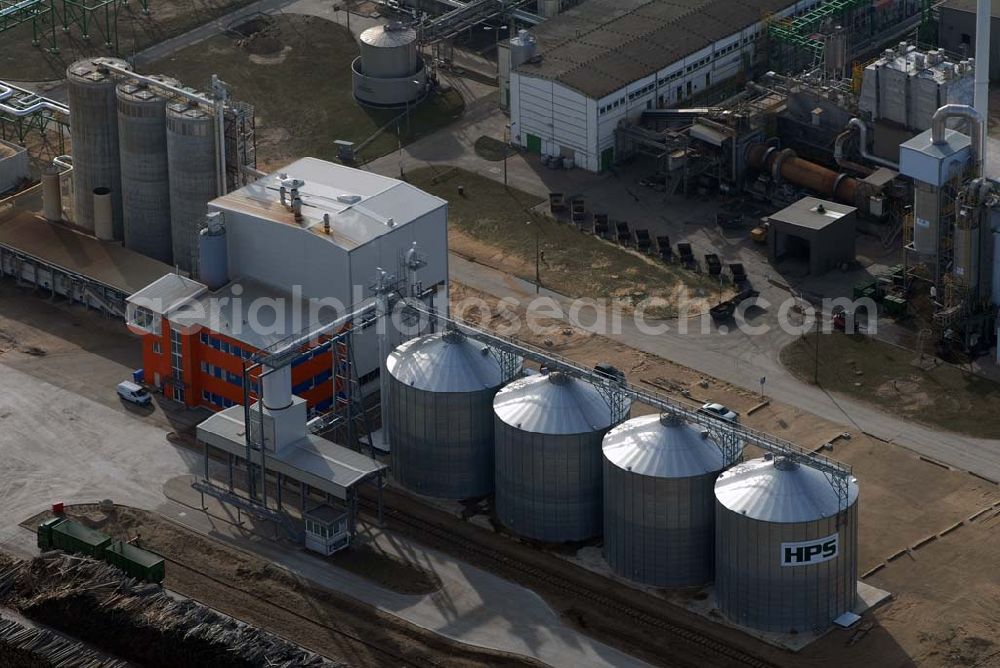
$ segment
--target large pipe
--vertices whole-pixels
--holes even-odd
[[[798,157],[789,149],[779,151],[763,144],[757,144],[750,147],[748,153],[749,164],[755,169],[768,171],[776,177],[812,191],[820,196],[830,198],[852,206],[857,206],[858,181],[854,178],[834,171],[820,165]]]
[[[946,104],[938,109],[932,116],[932,143],[938,145],[946,143],[946,123],[949,118],[962,118],[966,119],[970,127],[974,167],[976,176],[983,176],[983,165],[986,149],[986,136],[985,117],[975,108],[967,105],[955,104]]]
[[[899,169],[899,164],[872,154],[868,150],[868,132],[866,124],[859,118],[852,118],[848,124],[848,128],[854,128],[858,130],[859,134],[859,151],[862,157],[870,162],[898,171]]]
[[[16,117],[24,117],[46,109],[58,114],[69,115],[69,108],[53,100],[39,96],[29,91],[5,82],[0,82],[0,111]],[[17,93],[22,93],[38,99],[29,105],[21,107],[7,104],[3,102]]]
[[[988,118],[989,79],[990,69],[990,34],[992,11],[992,0],[977,0],[976,28],[975,67],[974,80],[975,84],[974,103],[975,110],[984,118]]]

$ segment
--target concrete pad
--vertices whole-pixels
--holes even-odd
[[[794,634],[788,633],[766,632],[733,623],[726,619],[715,606],[714,585],[709,585],[701,589],[694,597],[670,596],[671,600],[681,604],[689,610],[718,623],[731,627],[774,646],[794,652],[799,652],[832,631],[842,630],[832,626],[820,632],[803,632]],[[857,585],[857,602],[851,612],[861,615],[892,597],[890,593],[858,580]]]

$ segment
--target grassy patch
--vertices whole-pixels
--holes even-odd
[[[454,168],[422,168],[408,173],[407,180],[418,187],[449,201],[449,244],[460,253],[528,280],[534,281],[536,232],[542,257],[540,265],[541,282],[544,287],[572,297],[615,298],[634,303],[647,298],[658,298],[663,301],[646,311],[651,317],[666,317],[675,314],[679,288],[689,288],[693,297],[715,298],[719,293],[716,281],[635,253],[581,232],[569,225],[531,211],[542,199],[482,176]],[[465,195],[457,194],[461,185]]]
[[[995,438],[1000,432],[1000,385],[949,365],[940,365],[927,371],[913,364],[918,354],[865,336],[847,336],[840,333],[819,335],[819,385],[827,390],[841,393],[878,406],[888,412],[933,427],[984,438]],[[809,383],[813,383],[816,357],[816,334],[809,334],[788,345],[781,353],[781,361],[794,375]]]
[[[259,161],[265,169],[302,156],[330,159],[337,157],[333,140],[342,139],[360,143],[403,112],[399,110],[372,110],[359,106],[352,96],[350,64],[358,53],[357,44],[344,27],[318,17],[294,15],[277,16],[267,34],[266,53],[261,53],[259,40],[240,42],[232,37],[220,35],[182,50],[151,66],[149,70],[171,75],[192,86],[206,86],[214,72],[231,85],[233,97],[254,104],[257,116],[257,145]],[[458,92],[450,90],[433,94],[410,110],[409,132],[404,113],[399,123],[403,144],[446,125],[461,115],[464,105]],[[360,154],[363,161],[391,152],[398,147],[395,122],[374,140]]]
[[[0,78],[24,81],[64,79],[66,67],[76,60],[84,57],[114,55],[104,45],[105,40],[96,27],[91,29],[91,38],[84,41],[79,27],[73,26],[69,33],[63,33],[60,25],[55,31],[59,54],[48,53],[49,35],[45,35],[39,48],[32,45],[32,27],[30,22],[2,33],[0,37]],[[249,4],[254,0],[150,0],[150,16],[144,15],[138,0],[118,8],[118,30],[119,52],[123,57],[130,56],[148,47],[179,35]],[[96,12],[92,20],[97,25],[103,26],[103,12]],[[57,6],[59,13],[62,5],[61,1]]]
[[[514,154],[514,150],[509,146],[500,140],[485,135],[478,138],[474,145],[475,154],[487,161],[500,161]]]

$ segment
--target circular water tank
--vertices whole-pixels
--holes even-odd
[[[526,537],[549,542],[578,541],[600,535],[602,520],[602,465],[601,444],[604,435],[612,425],[612,415],[608,403],[592,385],[557,372],[530,376],[513,382],[498,392],[494,400],[496,454],[495,507],[498,518],[512,531]]]
[[[172,264],[172,250],[166,130],[166,107],[169,93],[133,79],[118,83],[117,90],[118,123],[123,209],[123,224],[124,246],[168,264]],[[168,85],[177,86],[179,82],[168,77],[154,77]]]
[[[703,430],[670,415],[645,415],[627,421],[608,432],[603,441],[604,471],[604,553],[609,566],[619,575],[651,586],[666,587],[701,585],[713,580],[715,507],[714,485],[719,473],[729,465],[717,443]]]
[[[417,36],[415,30],[398,23],[391,23],[386,25],[374,26],[361,33],[360,44],[361,72],[366,76],[380,78],[396,78],[408,76],[415,73],[418,67],[417,46]]]
[[[721,473],[716,483],[716,594],[718,609],[734,623],[765,631],[804,632],[827,628],[834,618],[852,609],[856,600],[858,560],[858,485],[854,477],[848,480],[846,501],[843,507],[830,481],[823,472],[780,456],[752,460]]]
[[[107,188],[111,191],[113,235],[118,241],[123,238],[122,198],[117,105],[115,88],[120,76],[103,66],[109,64],[126,69],[131,69],[126,61],[115,58],[92,58],[74,62],[67,69],[67,87],[70,112],[70,133],[73,139],[72,153],[73,157],[74,223],[87,230],[94,231],[93,194],[95,188]]]
[[[219,195],[217,188],[217,165],[215,151],[215,118],[212,110],[186,101],[168,103],[166,113],[166,130],[170,199],[171,231],[173,262],[184,271],[194,272],[197,259],[198,232],[203,224],[207,211],[207,203]]]
[[[421,494],[440,498],[463,499],[489,495],[494,489],[494,431],[492,417],[493,399],[505,380],[497,357],[483,344],[456,331],[426,335],[403,343],[389,355],[386,364],[389,375],[389,423],[393,477],[403,486]]]

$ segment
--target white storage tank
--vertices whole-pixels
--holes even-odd
[[[123,239],[126,247],[165,263],[172,264],[172,249],[166,129],[166,107],[169,93],[134,79],[118,83],[117,90],[118,123],[123,209]],[[153,76],[167,85],[177,86],[178,82],[171,78]]]
[[[352,62],[352,90],[357,101],[365,105],[380,107],[393,107],[404,106],[420,99],[426,88],[426,70],[417,50],[417,35],[415,30],[398,22],[393,22],[385,25],[374,26],[364,31],[359,38],[360,56]]]
[[[664,414],[635,417],[612,429],[603,439],[604,473],[604,553],[609,566],[619,575],[651,586],[670,587],[702,585],[712,580],[714,572],[715,512],[714,486],[719,473],[730,464],[718,443],[703,429],[684,422],[678,415]]]
[[[131,69],[126,61],[115,58],[93,58],[74,62],[67,68],[67,88],[70,113],[70,132],[72,139],[74,202],[74,222],[85,230],[95,231],[93,201],[95,189],[105,188],[110,191],[112,212],[113,238],[119,240],[123,239],[123,215],[116,87],[118,75],[108,69],[105,64]]]
[[[729,620],[758,630],[791,633],[826,629],[835,618],[855,607],[858,566],[858,484],[852,476],[847,482],[847,496],[843,506],[829,478],[821,471],[783,456],[767,456],[735,466],[720,475],[715,485],[716,507],[716,600],[719,609]]]
[[[507,380],[498,359],[487,346],[456,331],[426,335],[403,343],[389,355],[386,364],[389,375],[389,422],[393,478],[407,489],[429,496],[452,499],[463,499],[486,496],[494,491],[494,451],[493,398]],[[521,371],[518,359],[514,373]]]
[[[384,25],[374,26],[361,33],[359,40],[363,73],[369,76],[383,78],[396,78],[406,76],[415,72],[417,68],[417,35],[414,29],[397,22]]]
[[[593,385],[558,372],[530,376],[513,382],[498,392],[494,400],[496,453],[495,510],[500,521],[512,531],[522,536],[548,542],[580,541],[600,535],[602,522],[602,466],[601,443],[613,420],[609,405]]]

